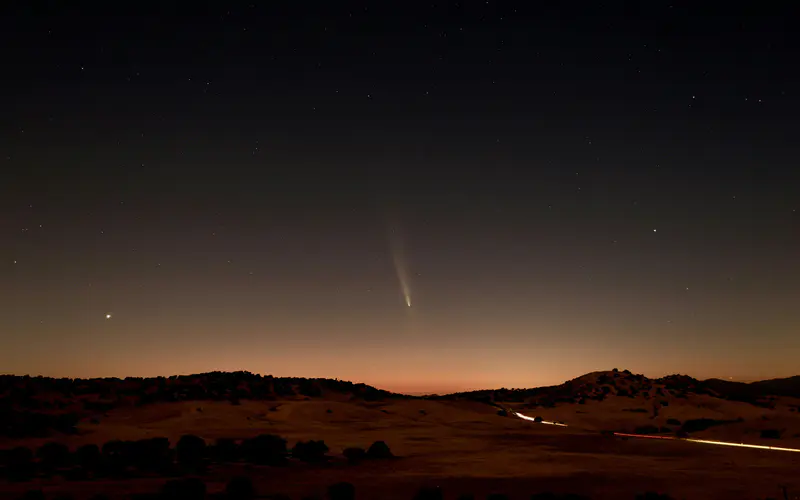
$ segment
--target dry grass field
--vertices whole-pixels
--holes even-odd
[[[639,407],[650,412],[649,400],[617,397],[580,404],[562,404],[552,408],[520,409],[524,414],[568,422],[569,427],[554,427],[498,415],[495,407],[471,401],[400,400],[383,402],[348,401],[345,397],[326,400],[242,401],[239,406],[222,401],[160,403],[139,407],[113,409],[95,423],[81,422],[79,434],[59,439],[73,448],[86,443],[101,444],[113,439],[169,438],[174,444],[182,434],[196,434],[210,443],[221,437],[244,438],[270,432],[287,438],[291,447],[297,440],[322,439],[330,448],[330,455],[337,457],[346,446],[366,447],[376,440],[384,440],[400,459],[351,465],[340,459],[324,465],[295,464],[281,468],[241,465],[212,466],[205,479],[210,493],[222,491],[228,478],[241,473],[252,477],[259,492],[323,498],[327,485],[345,480],[355,484],[360,499],[410,500],[421,485],[441,485],[448,500],[467,492],[483,498],[491,492],[506,493],[513,499],[528,499],[531,494],[544,491],[581,493],[595,499],[633,499],[635,494],[650,490],[667,493],[676,498],[712,500],[781,497],[779,486],[786,485],[790,493],[800,494],[800,453],[732,448],[674,441],[623,439],[600,435],[600,430],[627,430],[654,422],[649,413],[629,410]],[[656,420],[704,418],[745,420],[700,431],[694,437],[761,443],[759,428],[781,426],[786,437],[765,444],[800,448],[800,417],[787,406],[798,402],[788,400],[771,409],[695,395],[683,400],[670,400]],[[15,498],[33,486],[41,486],[48,495],[69,491],[77,500],[98,492],[120,494],[157,491],[165,479],[99,480],[69,483],[57,477],[23,484],[1,483],[1,498]],[[0,440],[0,449],[22,444],[35,448],[50,439]]]

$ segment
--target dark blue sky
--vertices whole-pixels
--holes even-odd
[[[352,379],[392,389],[415,391],[551,384],[594,370],[620,367],[654,376],[670,373],[748,378],[794,375],[800,344],[797,339],[799,150],[793,132],[800,105],[788,13],[765,5],[744,9],[724,3],[654,2],[631,10],[581,2],[544,8],[535,2],[399,2],[209,2],[186,7],[59,6],[43,4],[3,7],[4,110],[0,133],[4,180],[0,186],[0,297],[2,301],[0,365],[9,372],[63,376],[162,375],[220,369]],[[402,235],[403,249],[391,248],[388,231]],[[413,299],[408,309],[398,276],[402,276]]]

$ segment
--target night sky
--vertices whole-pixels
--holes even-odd
[[[4,5],[0,33],[2,63],[0,132],[0,372],[68,377],[172,375],[217,370],[245,370],[278,376],[337,377],[399,391],[439,391],[555,384],[591,371],[620,368],[656,377],[672,373],[743,380],[794,375],[800,372],[800,140],[800,83],[791,13],[753,2],[744,11],[731,2],[601,2],[289,1],[254,2],[26,2]]]

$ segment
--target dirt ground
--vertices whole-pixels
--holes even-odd
[[[520,500],[542,491],[581,493],[596,499],[633,499],[635,494],[654,489],[677,498],[712,500],[781,497],[781,484],[800,497],[800,453],[731,448],[694,443],[602,437],[598,430],[653,423],[648,414],[628,411],[637,401],[618,398],[609,401],[524,412],[567,422],[571,427],[553,427],[497,415],[494,408],[476,403],[416,400],[373,403],[334,401],[244,402],[238,407],[225,402],[164,403],[140,408],[114,410],[98,424],[82,424],[82,434],[61,440],[72,447],[91,442],[101,444],[109,440],[166,436],[175,443],[181,434],[197,434],[210,442],[219,437],[244,438],[267,432],[287,438],[291,447],[297,440],[323,439],[335,456],[348,446],[368,447],[375,440],[385,440],[400,459],[349,465],[338,460],[323,466],[293,465],[283,468],[230,465],[213,467],[206,478],[209,492],[221,491],[230,476],[245,474],[252,477],[260,493],[283,493],[295,498],[314,495],[322,499],[326,486],[342,480],[355,484],[360,499],[410,500],[420,485],[441,485],[450,500],[463,493],[474,493],[478,499],[494,491]],[[738,432],[739,441],[756,442],[757,426],[779,423],[786,428],[797,429],[798,414],[727,403],[722,407],[704,408],[701,401],[688,401],[685,405],[671,402],[659,418],[721,418],[739,412],[746,419],[737,430],[710,429],[699,438],[722,439],[718,434]],[[157,478],[120,481],[65,482],[58,478],[38,483],[0,484],[0,498],[14,498],[33,486],[40,486],[49,494],[70,491],[77,499],[99,492],[120,495],[157,491],[165,480]],[[0,441],[1,448],[17,445],[37,446],[48,440]],[[790,429],[790,437],[765,444],[791,447],[799,443]]]

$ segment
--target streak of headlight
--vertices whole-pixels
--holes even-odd
[[[567,427],[567,424],[560,423],[556,422],[546,421],[542,420],[542,421],[536,423],[540,423],[548,425],[552,425],[556,426]],[[516,416],[525,420],[536,422],[535,418],[529,417],[516,412],[513,412]]]
[[[683,441],[724,446],[739,447],[757,449],[761,449],[777,451],[800,452],[800,449],[787,448],[762,445],[749,444],[728,442],[712,440],[706,440],[690,438],[680,438],[668,436],[659,436],[635,434],[623,433],[614,433],[615,436],[655,439],[670,440]]]

